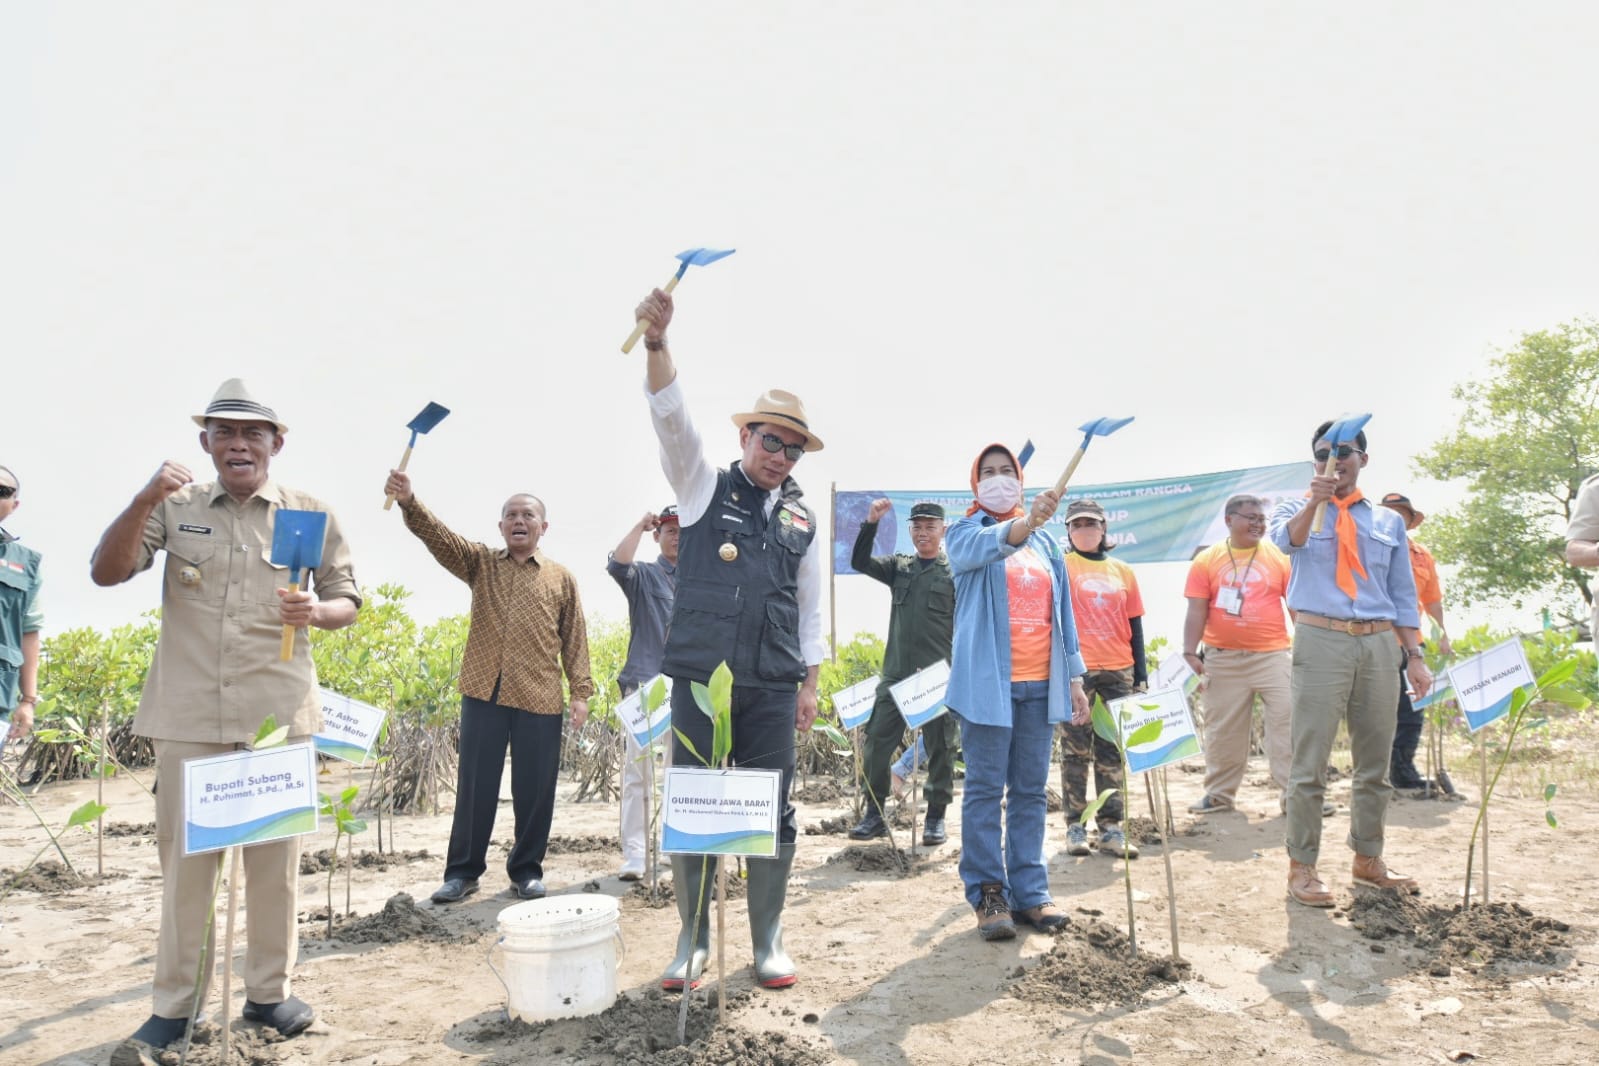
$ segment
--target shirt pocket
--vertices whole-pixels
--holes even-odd
[[[228,577],[226,551],[219,553],[217,542],[207,537],[189,534],[178,534],[169,538],[165,546],[167,554],[165,573],[166,594],[177,599],[197,601],[219,601],[224,597]]]
[[[757,673],[765,680],[797,682],[804,679],[806,668],[802,659],[798,629],[798,609],[793,605],[769,601],[766,605],[765,618],[757,659]]]
[[[1379,586],[1385,588],[1392,558],[1401,549],[1397,540],[1381,531],[1372,530],[1371,538],[1374,546],[1364,561],[1370,578]]]

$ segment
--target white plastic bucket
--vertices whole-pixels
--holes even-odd
[[[575,894],[523,902],[507,908],[498,915],[499,938],[489,949],[489,965],[506,989],[508,1015],[531,1022],[592,1015],[611,1007],[617,998],[617,973],[625,952],[618,924],[619,902],[604,894]],[[494,948],[502,951],[504,973],[493,965]]]

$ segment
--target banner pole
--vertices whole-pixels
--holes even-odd
[[[830,626],[830,661],[836,664],[838,646],[836,620],[836,570],[835,563],[838,532],[836,499],[837,499],[836,480],[830,483],[830,540],[836,545],[829,553],[829,604]]]

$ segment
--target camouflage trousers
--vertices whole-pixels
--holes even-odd
[[[1063,802],[1068,825],[1078,824],[1089,801],[1088,775],[1091,764],[1094,772],[1094,796],[1107,789],[1117,790],[1097,812],[1096,822],[1102,828],[1121,823],[1124,814],[1120,791],[1124,778],[1124,768],[1120,754],[1115,744],[1096,735],[1091,725],[1077,725],[1067,722],[1062,727],[1062,759],[1061,778]],[[1133,672],[1130,667],[1122,670],[1090,670],[1083,679],[1085,692],[1091,705],[1097,695],[1106,703],[1133,694]]]

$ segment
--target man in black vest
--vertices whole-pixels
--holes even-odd
[[[734,678],[732,762],[742,767],[781,770],[779,855],[749,860],[747,897],[757,980],[765,988],[782,988],[796,983],[795,967],[782,946],[781,920],[796,837],[795,813],[787,799],[795,765],[795,731],[808,731],[816,715],[818,670],[823,654],[820,605],[821,567],[816,518],[789,472],[804,453],[822,449],[797,395],[774,389],[761,395],[751,411],[732,416],[739,430],[740,460],[720,471],[705,458],[700,437],[689,417],[665,335],[674,310],[671,296],[657,288],[637,307],[635,317],[646,324],[647,394],[666,476],[676,495],[681,529],[675,605],[662,670],[673,678],[672,723],[702,754],[711,751],[712,724],[693,699],[690,681],[706,682],[719,664],[726,660]],[[679,989],[696,984],[708,954],[708,907],[701,907],[705,866],[696,856],[672,856],[674,886],[681,924],[676,956],[662,976],[662,988]],[[674,743],[673,765],[698,765],[693,756]]]

